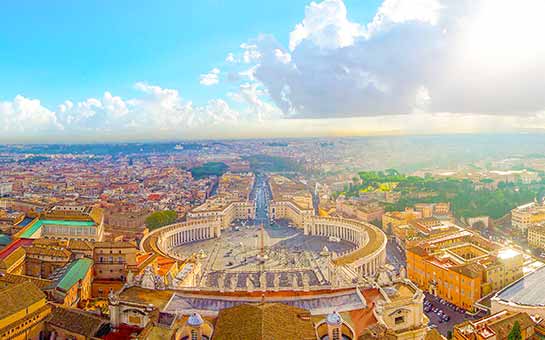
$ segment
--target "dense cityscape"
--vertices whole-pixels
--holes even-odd
[[[0,2],[0,340],[545,340],[545,1],[541,0],[184,0],[6,1]]]
[[[380,160],[364,157],[349,168],[338,156],[359,153],[362,144],[371,145],[364,152],[370,155],[381,154],[382,137],[352,139],[293,139],[97,145],[3,145],[0,155],[0,231],[0,293],[8,300],[2,321],[1,338],[190,339],[195,335],[204,339],[321,339],[338,334],[347,339],[471,339],[510,332],[516,322],[523,333],[538,337],[545,312],[540,289],[545,272],[545,156],[502,149],[479,161],[465,155],[446,164],[427,153],[427,159],[396,159],[386,163],[408,172],[387,168],[372,168]],[[430,142],[447,147],[446,139],[389,137],[389,150],[402,146],[418,149]],[[242,329],[232,324],[247,317],[254,320]],[[271,312],[283,318],[269,319]]]

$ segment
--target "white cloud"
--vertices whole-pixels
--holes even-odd
[[[251,67],[250,68],[239,72],[238,75],[239,75],[238,80],[245,78],[250,81],[254,81],[255,79],[255,73],[257,69],[259,66],[259,64],[258,64]]]
[[[545,10],[545,3],[541,0],[525,0],[523,5],[512,0],[385,0],[370,23],[352,21],[342,0],[325,0],[311,3],[306,7],[304,19],[290,33],[288,46],[284,46],[272,35],[261,35],[240,45],[240,50],[227,54],[221,72],[217,67],[200,76],[200,83],[207,86],[218,84],[221,76],[232,89],[225,99],[217,98],[198,105],[182,97],[177,90],[141,82],[134,84],[135,96],[122,98],[109,92],[78,101],[65,100],[55,111],[44,107],[39,100],[18,96],[9,101],[0,102],[0,129],[1,133],[54,132],[64,131],[94,136],[98,132],[156,134],[182,137],[196,133],[209,136],[263,133],[255,126],[265,126],[276,134],[323,134],[329,131],[360,134],[374,131],[437,132],[465,132],[518,129],[545,128],[545,45],[541,36],[545,29],[541,15]]]
[[[11,135],[16,133],[63,130],[63,126],[58,121],[56,113],[44,107],[39,100],[27,98],[21,95],[18,95],[11,101],[0,102],[0,123],[1,121],[0,130],[5,135]]]
[[[278,61],[285,64],[289,64],[291,61],[291,56],[288,52],[284,52],[280,49],[275,49],[274,52],[276,57]]]
[[[350,21],[345,4],[340,0],[325,0],[319,3],[312,2],[306,9],[304,18],[291,33],[289,42],[290,58],[278,58],[285,49],[274,37],[263,35],[252,41],[260,55],[255,76],[265,87],[276,105],[289,117],[319,118],[408,114],[416,111],[473,114],[532,115],[545,109],[545,45],[539,35],[545,31],[545,21],[538,16],[545,8],[545,1],[527,0],[523,5],[513,0],[417,0],[413,1],[385,0],[370,24]]]
[[[244,50],[243,52],[242,59],[244,63],[251,63],[257,61],[261,58],[261,53],[257,50],[257,45],[253,44],[250,44],[244,43],[239,46]]]
[[[325,0],[320,3],[313,2],[305,8],[305,17],[301,23],[297,24],[295,28],[290,34],[289,49],[292,51],[305,40],[309,40],[315,45],[320,48],[340,48],[352,45],[356,38],[363,35],[364,31],[362,26],[356,23],[350,22],[347,17],[347,9],[342,0]]]
[[[442,7],[440,0],[413,0],[409,1],[397,0],[385,0],[382,4],[371,22],[367,26],[366,36],[368,37],[374,33],[378,32],[387,28],[392,25],[413,21],[418,22],[427,23],[431,25],[436,25],[439,19],[440,11]]]
[[[225,61],[229,63],[233,63],[237,61],[236,60],[235,57],[233,53],[228,53],[227,57],[226,57]]]
[[[217,68],[213,68],[209,73],[201,75],[200,78],[200,84],[207,86],[214,85],[219,83],[219,78],[220,70]]]

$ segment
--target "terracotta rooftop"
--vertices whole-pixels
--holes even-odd
[[[52,311],[51,315],[47,318],[46,322],[51,325],[76,334],[85,336],[87,338],[99,337],[108,333],[110,328],[108,319],[103,318],[81,310],[57,306]]]
[[[288,339],[312,340],[316,339],[314,327],[307,310],[278,303],[263,303],[259,304],[244,304],[230,308],[225,309],[220,311],[216,323],[214,339],[221,340]]]
[[[38,288],[43,289],[51,285],[52,281],[50,280],[29,276],[6,273],[0,273],[0,282],[11,284],[17,284],[25,282],[30,282],[37,286]]]
[[[3,301],[0,305],[0,320],[1,320],[17,312],[25,309],[36,303],[46,299],[46,295],[37,287],[32,283],[27,281],[27,282],[20,283],[6,288],[0,291],[0,301]]]

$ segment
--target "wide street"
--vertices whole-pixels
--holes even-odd
[[[426,314],[430,320],[430,325],[434,325],[437,329],[442,335],[447,336],[448,331],[452,331],[455,325],[461,323],[466,320],[475,320],[483,317],[485,314],[484,312],[480,312],[473,316],[466,313],[462,311],[457,311],[455,307],[445,302],[441,303],[442,300],[424,291],[425,296],[425,300],[431,303],[432,307],[437,308],[445,314],[449,316],[450,320],[446,322],[441,320],[437,313],[432,311],[426,312]]]
[[[406,267],[406,258],[405,253],[392,239],[388,239],[386,250],[388,263],[389,263],[395,267],[396,271],[398,271],[402,267]]]

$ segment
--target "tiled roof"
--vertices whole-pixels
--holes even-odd
[[[53,309],[51,314],[46,321],[49,324],[62,329],[79,335],[83,335],[89,338],[104,335],[99,333],[107,333],[109,330],[109,325],[108,320],[92,314],[80,310],[58,306]]]
[[[217,319],[214,335],[214,339],[221,340],[230,340],[234,339],[243,340],[266,339],[316,339],[316,336],[313,324],[310,318],[310,314],[307,310],[278,303],[262,303],[260,304],[245,304],[222,310],[220,312]]]
[[[21,247],[19,247],[12,252],[7,256],[0,261],[0,268],[8,270],[9,269],[20,260],[25,257],[26,254],[24,249]]]
[[[53,247],[41,246],[27,246],[23,247],[27,254],[28,255],[50,256],[59,257],[63,257],[68,258],[71,256],[71,252],[68,250],[64,248]]]
[[[92,242],[79,240],[69,240],[68,243],[67,248],[73,250],[93,250],[94,245],[93,244]]]
[[[430,329],[427,333],[425,339],[426,340],[445,340],[445,338],[435,329]]]
[[[1,320],[21,310],[25,309],[41,300],[46,298],[46,296],[40,289],[30,282],[24,282],[6,288],[0,291],[0,320]]]
[[[94,245],[95,248],[137,248],[135,243],[134,242],[120,241],[117,242],[113,241],[105,241],[101,242],[95,242]]]
[[[0,273],[0,282],[3,282],[11,284],[17,284],[25,282],[31,282],[39,288],[42,289],[51,285],[52,281],[50,280],[38,278],[30,276],[13,274],[7,273]]]

